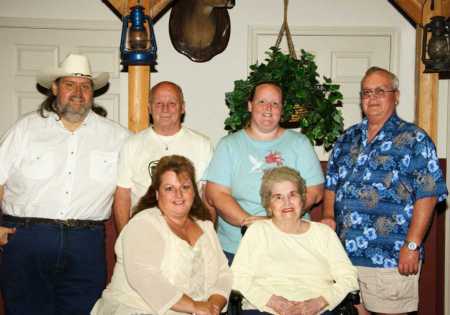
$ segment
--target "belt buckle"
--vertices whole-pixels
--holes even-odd
[[[73,219],[69,219],[67,220],[63,220],[62,222],[64,226],[65,224],[65,226],[70,228],[77,227],[78,225],[78,224],[77,220]]]

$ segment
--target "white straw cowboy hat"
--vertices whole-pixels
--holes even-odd
[[[88,59],[85,55],[69,54],[59,68],[48,68],[43,70],[39,72],[37,76],[37,80],[38,84],[50,90],[53,82],[57,79],[61,77],[74,76],[86,77],[92,80],[93,84],[94,91],[99,89],[107,85],[109,78],[109,73],[101,73],[93,77],[90,65]]]

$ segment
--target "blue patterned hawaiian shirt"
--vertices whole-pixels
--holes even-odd
[[[368,123],[366,119],[348,129],[336,143],[330,157],[326,179],[326,189],[335,192],[335,214],[338,234],[353,264],[357,266],[384,268],[393,268],[398,266],[399,251],[405,240],[411,220],[414,204],[418,199],[435,196],[440,202],[447,197],[447,189],[438,161],[436,150],[432,141],[424,131],[413,124],[402,120],[394,113],[372,141],[368,144]]]

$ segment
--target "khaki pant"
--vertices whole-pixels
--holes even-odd
[[[362,301],[366,309],[372,312],[383,313],[403,313],[417,311],[419,298],[418,292],[420,271],[415,275],[405,276],[400,274],[397,268],[380,268],[358,267],[358,277]]]

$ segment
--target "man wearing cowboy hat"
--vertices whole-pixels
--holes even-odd
[[[109,76],[106,72],[93,77],[87,57],[72,54],[65,59],[60,68],[43,70],[37,77],[38,83],[51,91],[50,95],[42,104],[38,111],[27,115],[18,121],[0,141],[0,196],[4,228],[10,239],[4,239],[3,258],[0,267],[0,281],[7,314],[88,314],[92,306],[99,297],[106,283],[106,270],[104,240],[104,222],[110,215],[116,176],[116,164],[119,151],[128,134],[126,129],[96,113],[102,108],[93,105],[93,93],[108,83]]]

